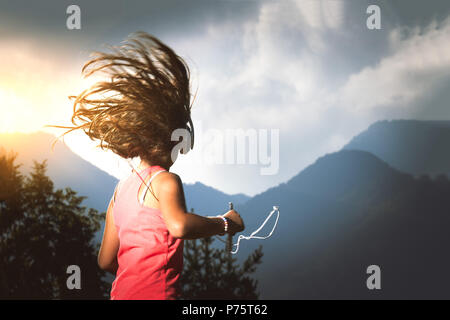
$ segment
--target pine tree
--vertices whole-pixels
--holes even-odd
[[[256,271],[256,266],[262,262],[262,246],[255,250],[244,262],[242,266],[237,265],[237,261],[228,250],[211,248],[214,238],[210,237],[197,240],[185,240],[184,245],[184,265],[183,272],[180,278],[183,299],[258,299],[259,295],[257,291],[257,280],[252,279],[250,275]]]
[[[102,280],[105,274],[98,268],[96,260],[98,247],[92,243],[95,234],[99,229],[103,215],[94,210],[81,206],[84,197],[76,195],[76,192],[69,188],[54,190],[53,182],[46,175],[46,161],[41,163],[35,162],[30,176],[25,177],[20,174],[18,165],[14,164],[16,156],[0,155],[0,298],[64,299],[77,298],[107,298],[108,284]],[[69,276],[66,272],[69,265],[78,265],[81,270],[81,290],[69,290],[65,282]]]

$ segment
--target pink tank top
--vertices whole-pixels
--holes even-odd
[[[113,210],[114,220],[120,241],[120,245],[117,257],[119,266],[111,290],[111,300],[131,299],[135,300],[150,299],[164,300],[169,299],[177,299],[180,293],[179,278],[183,265],[183,240],[174,238],[169,233],[160,210],[147,207],[138,202],[138,190],[143,182],[134,170],[129,177],[119,182],[116,194]],[[139,171],[139,175],[150,186],[146,179],[148,175],[165,169],[159,166],[152,166]]]

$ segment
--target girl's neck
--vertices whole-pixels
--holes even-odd
[[[139,165],[138,167],[138,171],[141,171],[146,168],[151,166],[153,166],[144,160],[141,160]]]
[[[148,167],[154,166],[157,164],[151,164],[145,161],[146,160],[141,160],[139,165],[138,167],[138,171],[142,171],[144,169]],[[166,168],[167,167],[161,164],[160,166],[161,166],[167,170],[171,169],[170,168],[170,166]]]

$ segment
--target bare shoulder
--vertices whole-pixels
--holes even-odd
[[[181,188],[182,188],[182,183],[181,179],[177,174],[166,171],[164,171],[159,174],[154,180],[156,182],[155,185],[159,189],[165,191],[175,191]]]

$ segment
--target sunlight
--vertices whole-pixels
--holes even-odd
[[[2,104],[2,115],[0,118],[0,131],[5,132],[29,132],[33,131],[37,128],[35,124],[33,126],[32,118],[32,111],[27,107],[28,103],[27,99],[18,95],[15,91],[4,88],[0,88],[0,100]]]

